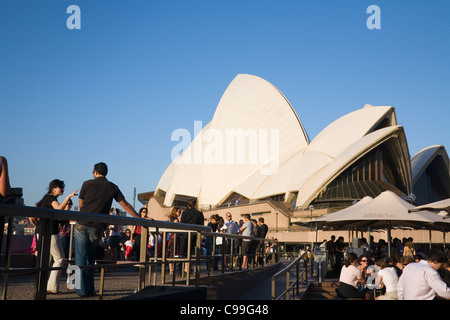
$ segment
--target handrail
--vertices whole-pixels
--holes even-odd
[[[195,286],[199,286],[200,274],[200,264],[203,260],[208,262],[208,278],[213,260],[213,256],[202,256],[200,240],[202,236],[212,237],[214,243],[216,237],[223,237],[231,239],[246,239],[267,242],[272,240],[224,233],[212,233],[210,227],[204,226],[138,218],[73,211],[56,210],[54,209],[0,204],[0,218],[9,217],[5,260],[4,267],[0,271],[4,276],[2,295],[2,299],[6,299],[9,273],[16,273],[32,272],[37,273],[35,299],[42,300],[46,298],[46,291],[47,281],[50,271],[65,269],[66,267],[53,268],[49,266],[50,254],[51,220],[72,221],[84,221],[104,223],[106,225],[138,225],[142,226],[140,261],[127,263],[122,263],[118,266],[139,265],[139,279],[138,290],[142,290],[145,285],[145,270],[147,266],[152,273],[152,266],[162,265],[161,272],[161,280],[164,285],[165,266],[170,263],[188,263],[189,271],[192,263],[195,267]],[[17,217],[35,217],[40,219],[38,249],[37,266],[33,268],[10,268],[12,224],[12,218]],[[148,260],[146,251],[149,232],[157,235],[162,234],[165,240],[167,232],[178,233],[188,233],[189,240],[192,234],[196,234],[195,255],[191,254],[190,241],[188,241],[188,256],[181,258],[166,258],[166,241],[163,241],[162,253],[159,258],[158,246],[155,246],[155,255]],[[215,255],[223,258],[241,255],[241,252],[228,254]],[[104,265],[100,265],[84,266],[79,268],[99,268],[103,271]],[[103,291],[103,272],[100,283],[100,296]],[[190,286],[190,272],[186,276],[186,285]],[[175,285],[175,275],[172,280],[172,285]],[[3,238],[3,227],[0,234]]]
[[[282,297],[285,296],[285,300],[289,300],[290,296],[289,291],[295,287],[296,287],[294,296],[299,294],[299,286],[302,279],[306,284],[307,276],[307,267],[308,253],[306,252],[296,259],[286,267],[272,276],[271,295],[272,300],[281,300]],[[275,286],[276,280],[286,274],[286,289],[277,297],[275,296],[276,294]],[[290,270],[296,266],[296,278],[291,285],[290,283]],[[299,270],[299,266],[301,261],[305,262],[304,263],[304,269],[300,274]]]

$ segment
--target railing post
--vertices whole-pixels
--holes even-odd
[[[202,232],[198,231],[195,233],[197,234],[196,241],[196,261],[195,280],[195,287],[199,287],[200,279],[200,271],[201,253],[202,253],[201,248],[201,233]]]
[[[154,251],[154,257],[153,261],[155,262],[155,265],[150,265],[152,272],[153,276],[151,280],[151,285],[156,285],[157,272],[158,264],[157,265],[159,252],[158,250],[159,244],[159,228],[156,228],[156,230],[153,236],[154,238],[154,242],[155,246]],[[150,259],[151,261],[151,256]]]
[[[187,268],[186,280],[186,286],[189,286],[190,284],[190,276],[191,260],[192,256],[191,255],[191,232],[188,232],[188,236],[187,251],[187,257],[188,261],[185,263],[187,263],[187,267],[186,269],[186,264],[185,264],[183,269],[185,273],[186,271]]]
[[[139,280],[138,289],[139,291],[145,288],[145,269],[146,267],[144,263],[146,262],[147,238],[148,240],[148,227],[141,226],[141,235],[140,250],[139,271]]]
[[[233,237],[231,237],[231,241],[229,242],[231,242],[230,251],[230,267],[231,271],[233,271],[234,265],[234,254],[235,238]]]
[[[6,271],[3,276],[3,277],[2,300],[6,300],[7,294],[7,289],[9,277],[9,273],[8,271],[10,267],[11,251],[11,242],[13,222],[14,217],[10,216],[9,218],[8,216],[8,223],[7,234],[5,262],[4,268]],[[1,226],[2,228],[0,231],[1,232],[1,236],[3,237],[4,227],[4,222],[5,220],[3,216],[3,224],[0,224],[0,228]],[[0,254],[2,249],[0,246]],[[0,244],[1,246],[1,241]]]
[[[290,298],[289,288],[290,280],[290,270],[288,270],[288,272],[286,274],[286,300],[289,300]]]
[[[308,266],[307,257],[305,257],[304,260],[304,273],[303,271],[304,279],[304,283],[307,283],[307,276],[308,278],[307,274],[308,272],[307,270]]]
[[[299,294],[299,284],[300,280],[299,275],[299,260],[296,264],[296,296],[300,295]]]
[[[39,226],[40,231],[38,233],[39,237],[38,262],[38,267],[40,271],[38,273],[37,283],[36,290],[36,300],[46,300],[47,283],[49,276],[50,251],[51,239],[51,229],[52,219],[41,219]]]
[[[220,250],[221,262],[221,273],[224,273],[225,271],[226,262],[225,260],[226,258],[225,254],[225,250],[226,252],[224,244],[225,243],[225,239],[226,238],[222,237],[222,245]]]
[[[162,253],[161,276],[161,284],[165,284],[166,259],[166,255],[167,249],[166,250],[167,236],[167,232],[165,231],[163,232],[162,247]]]

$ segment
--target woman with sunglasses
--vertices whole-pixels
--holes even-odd
[[[344,264],[341,269],[339,281],[339,287],[336,291],[339,297],[345,299],[357,298],[364,299],[370,299],[370,296],[363,291],[358,290],[358,284],[365,284],[365,278],[360,269],[356,265],[358,261],[358,258],[356,254],[352,252],[348,253],[348,254]]]

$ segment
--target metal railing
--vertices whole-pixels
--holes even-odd
[[[281,300],[284,296],[285,300],[294,299],[294,297],[299,295],[300,287],[307,283],[307,278],[308,260],[309,260],[307,251],[305,253],[296,259],[290,264],[286,267],[272,276],[271,295],[272,300]],[[277,298],[276,293],[276,280],[284,276],[286,277],[286,282],[285,289]],[[291,282],[290,277],[290,273],[293,268],[295,268],[295,279]],[[303,263],[303,269],[300,273],[300,263]],[[292,297],[290,292],[292,289]]]
[[[234,246],[234,241],[250,240],[265,244],[261,247],[271,240],[224,233],[212,233],[210,227],[137,218],[107,215],[74,211],[67,211],[33,207],[5,205],[0,204],[0,219],[9,224],[6,235],[6,249],[4,253],[0,250],[0,257],[4,255],[4,266],[0,271],[3,276],[2,299],[6,301],[8,284],[8,278],[10,274],[25,274],[36,273],[35,300],[46,300],[47,288],[47,280],[51,271],[66,269],[67,266],[56,268],[49,266],[50,256],[51,228],[53,220],[66,221],[85,221],[101,223],[108,225],[130,225],[141,226],[140,261],[125,262],[115,265],[115,267],[138,266],[138,290],[142,290],[145,286],[146,268],[149,267],[149,281],[152,285],[156,285],[156,275],[159,268],[161,275],[161,284],[166,284],[166,267],[170,264],[187,264],[188,271],[194,266],[194,284],[197,288],[200,283],[200,267],[202,262],[207,262],[206,276],[210,278],[212,274],[211,269],[213,265],[214,258],[222,258],[222,273],[225,269],[224,264],[225,259],[242,259],[242,246]],[[29,217],[38,218],[40,222],[38,228],[39,240],[37,244],[37,253],[36,266],[32,268],[11,268],[12,227],[14,217]],[[167,236],[170,232],[179,235],[188,233],[188,248],[186,257],[175,256],[167,257]],[[231,244],[230,252],[217,254],[213,250],[213,255],[202,255],[201,237],[211,237],[214,244],[217,237],[226,238]],[[112,264],[99,262],[94,265],[86,266],[79,266],[80,269],[89,268],[101,269],[101,275],[99,293],[100,299],[102,299],[104,288],[104,269],[110,267]],[[147,243],[150,232],[154,235],[157,240],[162,236],[162,250],[159,254],[159,246],[155,244],[155,253],[151,256],[147,255]],[[191,283],[190,272],[187,271],[185,285],[190,287]],[[262,255],[267,262],[267,257],[276,253],[261,252],[255,254]],[[181,285],[175,279],[175,271],[172,280],[172,286]],[[192,237],[197,238],[193,249],[191,245]],[[255,252],[248,258],[254,262]],[[3,239],[3,225],[0,235]],[[243,267],[239,265],[239,271]]]

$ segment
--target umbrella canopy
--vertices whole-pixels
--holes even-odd
[[[418,229],[424,228],[444,231],[445,230],[450,230],[450,224],[440,216],[426,211],[422,211],[409,213],[415,206],[404,200],[391,191],[385,191],[375,198],[371,199],[366,197],[356,204],[345,209],[311,221],[309,223],[322,227],[326,225],[335,229],[357,229],[378,228],[406,227]]]
[[[416,207],[409,210],[409,212],[415,212],[423,210],[434,211],[440,212],[441,211],[445,211],[446,213],[445,218],[450,218],[450,198],[431,203],[419,206]]]
[[[308,224],[312,224],[320,226],[323,226],[329,223],[333,224],[333,222],[345,221],[345,217],[349,215],[351,215],[360,207],[365,205],[369,202],[373,200],[373,198],[369,196],[366,196],[355,204],[345,209],[331,213],[330,213],[325,216],[317,218],[309,222],[308,223]],[[337,224],[336,222],[335,225]]]

